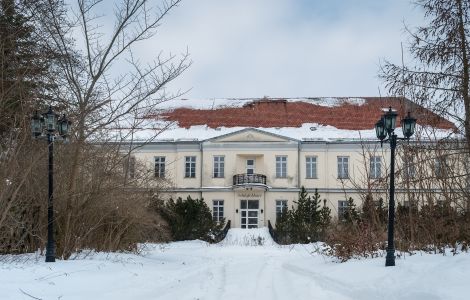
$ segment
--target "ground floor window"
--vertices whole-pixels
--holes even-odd
[[[213,200],[213,220],[219,222],[223,220],[224,214],[224,201],[222,200]]]
[[[345,216],[345,214],[348,208],[348,201],[344,200],[339,200],[338,203],[338,219],[343,220]]]
[[[276,217],[277,219],[280,218],[281,214],[287,211],[287,200],[276,200]]]

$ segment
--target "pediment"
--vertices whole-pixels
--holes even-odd
[[[279,135],[252,128],[248,128],[243,130],[216,137],[210,140],[212,142],[288,142],[293,140],[293,139]]]

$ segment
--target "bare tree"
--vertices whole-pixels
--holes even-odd
[[[465,132],[467,143],[467,149],[470,149],[470,74],[469,59],[470,49],[468,40],[470,27],[470,1],[464,0],[416,0],[416,6],[424,10],[424,16],[429,22],[425,25],[414,29],[405,28],[410,37],[409,50],[413,60],[413,65],[395,64],[386,60],[381,69],[380,76],[385,82],[387,87],[391,93],[406,96],[440,114],[456,120]]]

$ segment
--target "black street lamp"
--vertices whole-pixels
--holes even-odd
[[[395,266],[394,230],[395,212],[395,201],[394,197],[395,191],[395,151],[397,143],[397,140],[408,140],[414,134],[416,122],[416,119],[411,117],[409,111],[407,116],[401,122],[404,138],[398,138],[394,131],[395,130],[397,113],[390,108],[375,125],[376,134],[381,143],[389,141],[390,143],[391,155],[390,188],[389,204],[388,215],[388,240],[385,266]]]
[[[31,126],[32,134],[35,139],[47,139],[48,145],[49,161],[48,166],[48,227],[47,229],[48,233],[46,251],[46,262],[55,262],[55,245],[53,225],[54,221],[53,210],[53,144],[56,139],[66,141],[71,122],[63,115],[63,117],[59,119],[57,114],[53,112],[51,105],[48,111],[41,115],[36,112],[31,119]]]

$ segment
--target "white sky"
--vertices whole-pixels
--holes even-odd
[[[189,51],[193,63],[190,69],[171,85],[170,89],[190,90],[183,98],[272,97],[359,96],[378,96],[379,86],[383,96],[387,94],[377,76],[381,59],[387,58],[397,63],[401,62],[400,41],[406,42],[407,38],[403,28],[405,23],[413,26],[422,22],[422,13],[407,0],[185,0],[164,21],[156,37],[133,50],[143,61],[152,59],[162,50],[176,54]]]

